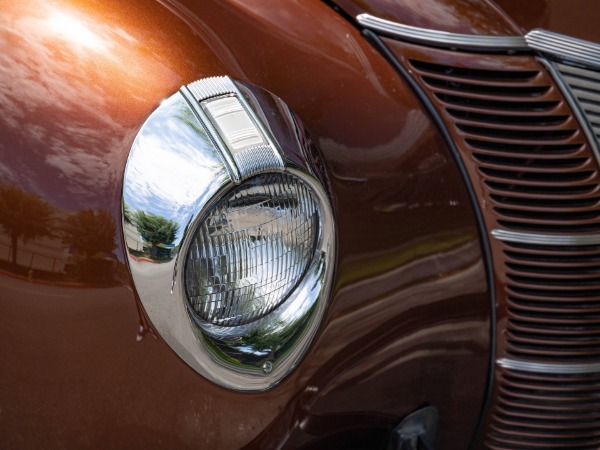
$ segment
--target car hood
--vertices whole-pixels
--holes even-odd
[[[355,17],[359,14],[366,13],[385,19],[412,26],[454,33],[496,36],[509,35],[522,35],[535,28],[541,28],[586,40],[600,43],[600,29],[597,25],[597,15],[589,13],[598,7],[597,0],[575,0],[567,2],[563,0],[435,0],[334,0],[335,4],[348,15]]]

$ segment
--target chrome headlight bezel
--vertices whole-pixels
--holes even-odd
[[[138,257],[125,239],[132,276],[142,304],[158,332],[184,361],[206,378],[222,386],[239,391],[259,391],[271,388],[285,377],[299,362],[316,333],[326,308],[333,273],[335,246],[335,232],[333,216],[328,196],[310,163],[297,157],[305,153],[296,119],[280,100],[257,88],[240,90],[237,84],[225,77],[196,82],[163,102],[142,127],[132,147],[125,174],[123,200],[129,208],[167,217],[177,223],[180,229],[172,258],[156,264]],[[199,321],[188,303],[184,279],[186,258],[195,231],[212,208],[232,189],[256,175],[270,172],[286,173],[299,179],[311,189],[319,205],[320,223],[315,252],[303,277],[283,302],[258,320],[242,325],[227,327]],[[218,97],[236,96],[265,142],[257,150],[252,148],[237,154],[232,151],[207,110],[200,103],[211,96]],[[166,159],[177,161],[176,166],[187,164],[184,177],[178,179],[175,187],[166,184],[174,178],[155,169],[151,179],[144,173],[156,153],[163,155],[163,161],[155,161],[155,165],[166,167]],[[266,103],[277,105],[277,114],[266,114],[260,107]],[[285,140],[282,150],[274,134]],[[125,234],[134,227],[124,221]],[[267,117],[277,116],[278,120],[270,122]]]

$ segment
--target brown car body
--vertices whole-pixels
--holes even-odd
[[[438,409],[437,449],[483,448],[495,400],[493,360],[502,347],[507,320],[503,305],[494,303],[504,281],[498,244],[488,237],[494,217],[480,204],[487,194],[476,184],[477,166],[462,162],[439,128],[439,117],[452,130],[452,118],[433,111],[351,18],[363,12],[416,27],[472,35],[519,35],[538,26],[600,42],[593,20],[599,10],[594,2],[579,2],[595,14],[563,15],[560,1],[534,2],[452,0],[404,1],[281,1],[164,0],[143,2],[61,0],[50,3],[27,0],[0,5],[0,409],[0,448],[384,448],[394,427],[410,413],[430,404]],[[285,101],[303,122],[320,153],[319,169],[328,181],[337,232],[337,252],[333,289],[318,333],[298,367],[274,388],[262,393],[240,393],[217,386],[194,372],[167,346],[146,315],[129,273],[121,221],[122,174],[136,133],[161,101],[195,79],[223,75],[262,87]],[[532,55],[484,55],[429,48],[384,37],[380,40],[409,72],[412,59],[495,70],[544,70]],[[462,150],[461,134],[456,130],[450,136]]]

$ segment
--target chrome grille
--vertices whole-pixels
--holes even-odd
[[[591,232],[600,230],[600,197],[598,193],[597,166],[575,119],[546,74],[541,71],[497,71],[456,67],[410,60],[411,66],[448,116],[487,188],[487,198],[495,213],[498,226],[510,230],[532,232]]]
[[[584,115],[591,129],[596,140],[600,139],[600,72],[594,70],[586,69],[565,64],[556,64],[559,72]]]
[[[600,178],[597,160],[575,113],[543,66],[531,56],[479,55],[471,57],[437,49],[421,50],[409,44],[402,44],[410,58],[396,51],[399,60],[432,102],[456,145],[477,196],[487,230],[492,236],[491,247],[496,279],[497,349],[496,381],[484,432],[478,447],[494,449],[571,448],[592,449],[600,446],[600,389],[597,363],[600,359]],[[499,361],[516,362],[526,370],[515,370]]]
[[[597,449],[600,445],[600,401],[597,396],[600,389],[600,374],[541,374],[511,370],[507,370],[502,376],[498,397],[498,404],[494,412],[493,420],[486,442],[486,447],[492,449],[571,449],[588,450]]]
[[[515,358],[538,359],[561,362],[594,360],[600,357],[600,246],[564,246],[524,244],[506,242],[503,247],[506,260],[508,321],[507,332],[507,353]]]

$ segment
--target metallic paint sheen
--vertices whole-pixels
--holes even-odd
[[[518,26],[491,0],[331,0],[352,17],[356,17],[358,14],[367,13],[386,20],[417,27],[453,33],[489,36],[508,36],[521,34]]]
[[[537,28],[543,28],[558,33],[600,43],[600,29],[598,25],[598,2],[594,0],[530,0],[526,1],[514,0],[494,0],[525,32]]]

